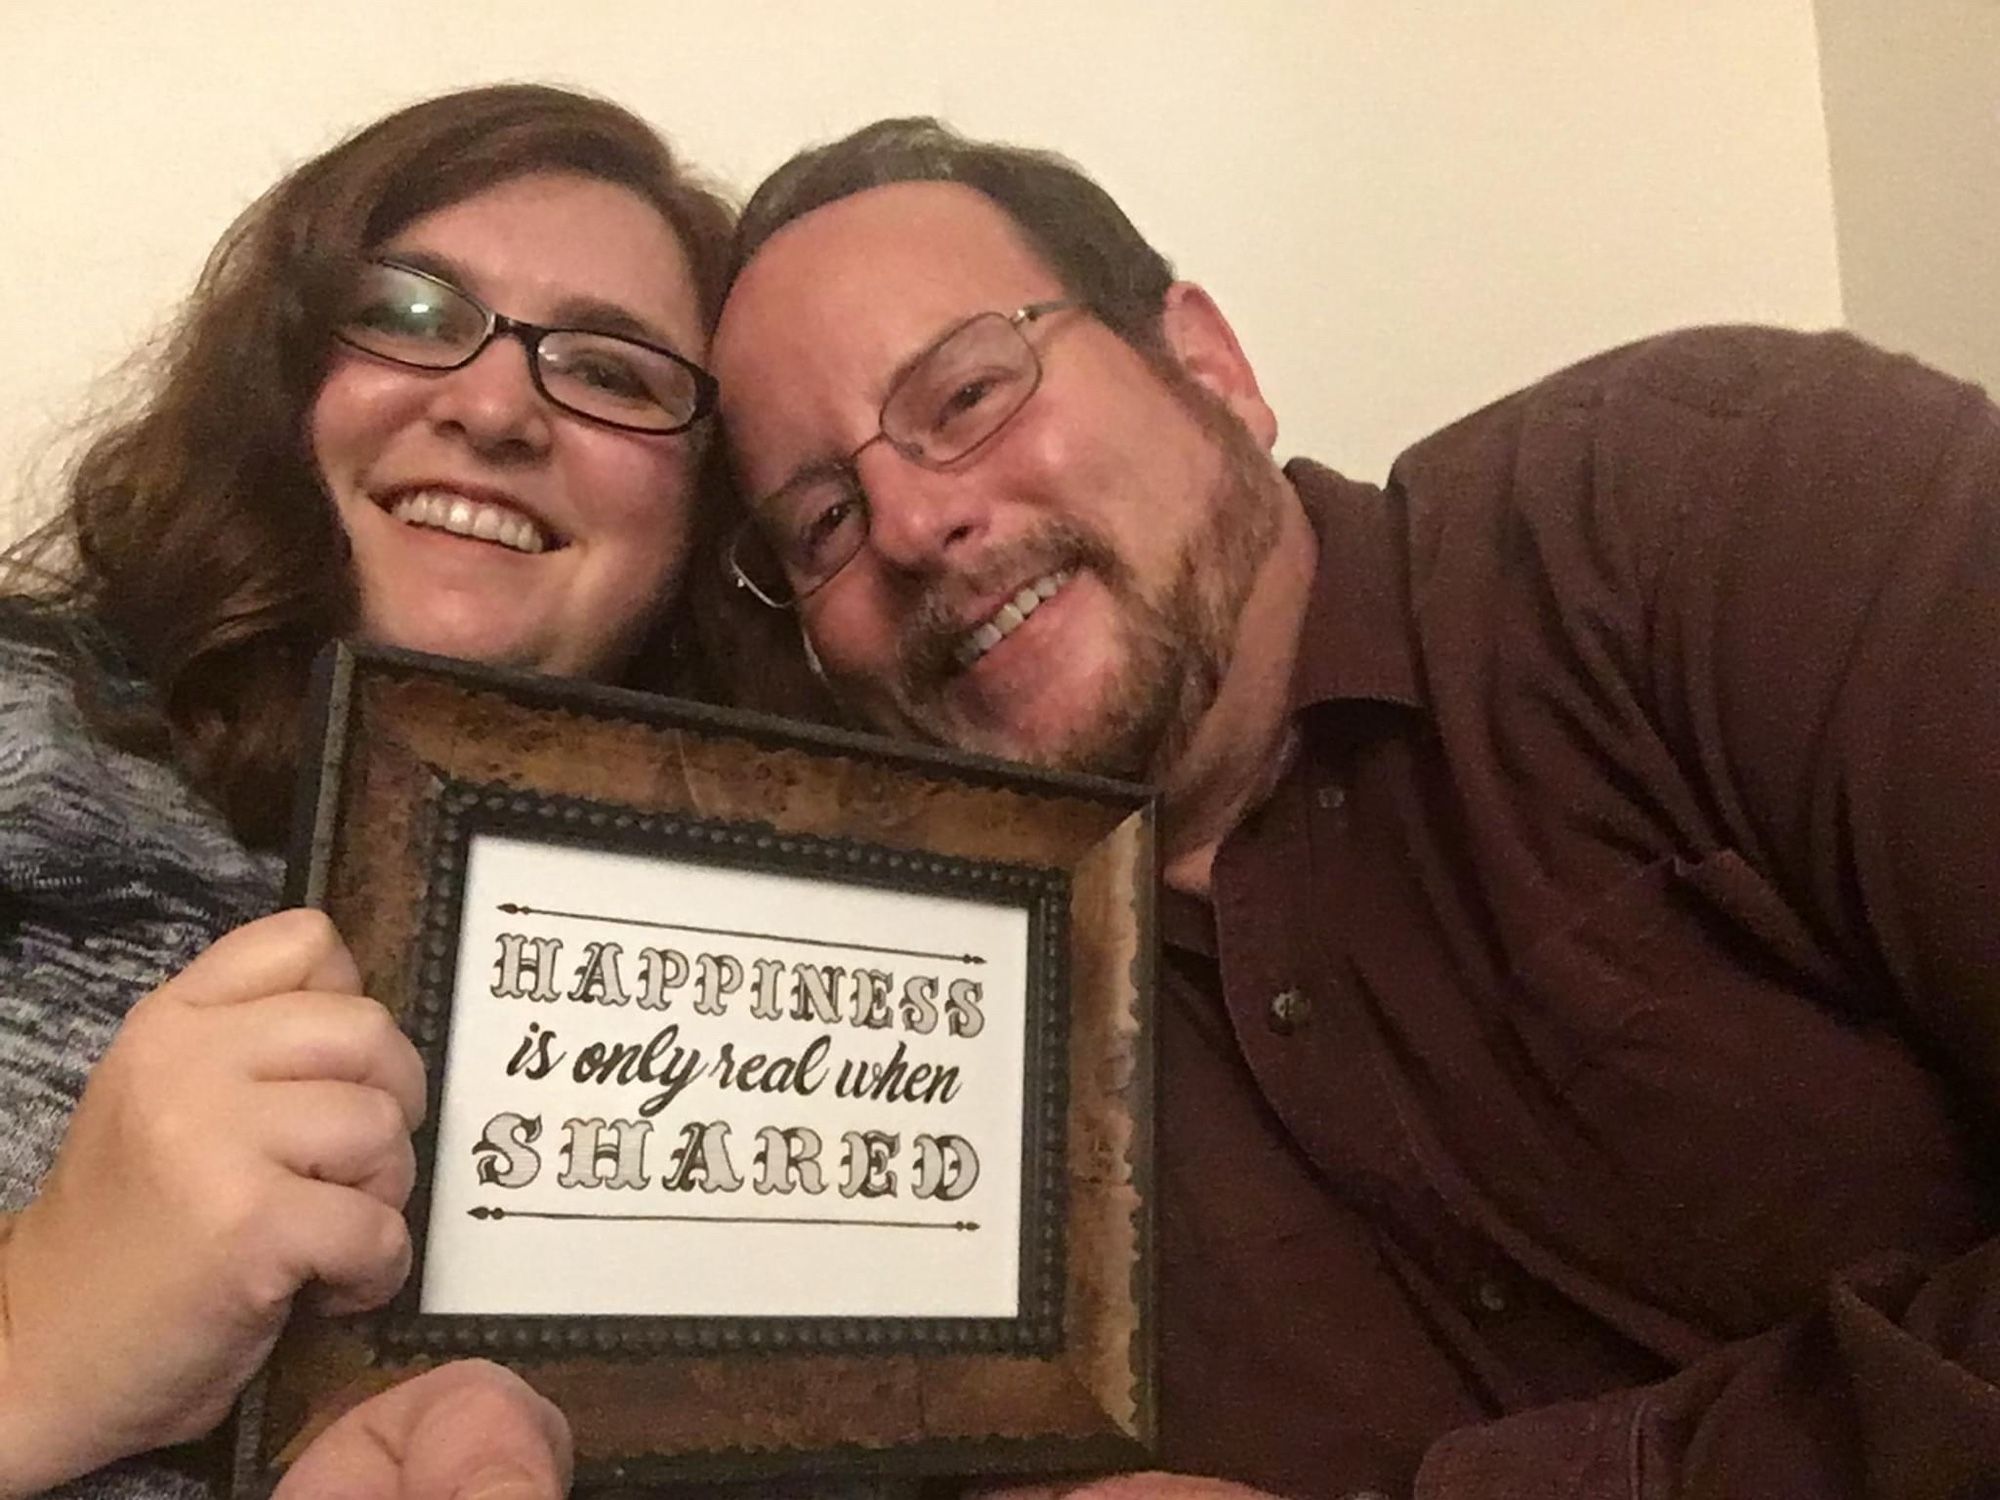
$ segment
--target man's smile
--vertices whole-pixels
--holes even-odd
[[[1053,597],[1076,576],[1074,567],[1064,567],[1048,572],[1023,585],[980,623],[964,635],[955,647],[954,655],[960,670],[969,669],[1020,626],[1046,601]]]

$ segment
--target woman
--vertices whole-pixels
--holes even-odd
[[[0,1495],[44,1488],[210,1429],[262,1358],[301,1286],[338,1309],[379,1305],[404,1278],[410,1251],[400,1211],[413,1171],[408,1135],[424,1104],[416,1053],[360,987],[339,936],[317,915],[273,909],[308,664],[337,634],[607,681],[657,659],[689,548],[701,433],[715,391],[698,364],[720,292],[731,213],[638,119],[609,104],[547,87],[503,85],[435,99],[392,115],[289,175],[248,211],[214,252],[139,412],[83,453],[60,517],[15,550],[0,635],[0,1210]],[[191,1483],[146,1462],[93,1474],[95,1493],[168,1494]]]

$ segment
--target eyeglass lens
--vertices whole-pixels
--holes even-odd
[[[980,315],[958,329],[908,372],[892,390],[883,407],[881,425],[889,440],[907,454],[929,464],[949,464],[984,442],[1026,401],[1040,373],[1032,350],[1014,323],[1002,313]]]
[[[1037,357],[1012,318],[996,312],[977,316],[951,333],[905,374],[888,396],[881,411],[880,432],[909,459],[928,466],[944,466],[963,458],[994,435],[1025,403],[1041,378]],[[758,559],[755,545],[738,547],[738,564],[767,598],[786,600],[811,592],[837,573],[859,550],[868,534],[867,509],[851,471],[845,465],[784,489],[763,507],[760,530],[772,554]]]
[[[686,424],[699,412],[700,392],[694,372],[664,352],[625,338],[573,328],[543,332],[531,338],[539,387],[554,403],[598,421],[645,430],[670,430]],[[362,270],[336,331],[344,341],[373,355],[420,368],[447,370],[466,363],[484,347],[491,325],[487,310],[455,286],[406,267],[372,262]]]

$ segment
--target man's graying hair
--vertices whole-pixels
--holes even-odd
[[[739,222],[731,279],[780,228],[814,210],[871,188],[905,182],[951,182],[975,189],[997,203],[1060,279],[1067,294],[1087,304],[1102,322],[1134,346],[1150,353],[1160,350],[1159,319],[1173,276],[1171,265],[1144,238],[1110,196],[1069,160],[1054,152],[969,140],[930,116],[879,120],[839,140],[798,153],[756,190]]]

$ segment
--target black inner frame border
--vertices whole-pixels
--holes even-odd
[[[1068,1102],[1069,877],[1060,868],[968,859],[850,839],[783,832],[767,824],[644,811],[619,804],[452,777],[433,768],[433,790],[418,819],[426,889],[403,1023],[426,1062],[431,1111],[416,1137],[418,1175],[407,1210],[415,1260],[401,1293],[365,1322],[378,1353],[406,1358],[462,1354],[635,1357],[756,1353],[992,1353],[1054,1357],[1062,1349],[1067,1233],[1066,1121]],[[1021,1161],[1020,1311],[1012,1318],[807,1317],[429,1314],[418,1311],[461,923],[467,858],[473,836],[484,833],[594,850],[643,854],[736,869],[1020,906],[1028,912]]]

